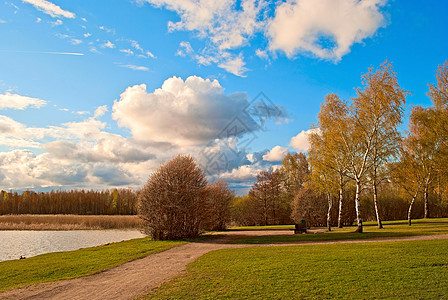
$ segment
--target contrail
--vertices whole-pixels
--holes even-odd
[[[0,52],[18,53],[22,53],[39,54],[48,54],[65,55],[70,55],[81,56],[85,55],[83,53],[69,52],[50,52],[32,51],[16,51],[4,50],[0,50]]]

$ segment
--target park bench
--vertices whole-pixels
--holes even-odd
[[[305,220],[302,220],[300,223],[296,224],[295,223],[295,228],[291,230],[294,230],[294,234],[305,233],[307,233],[307,229]]]

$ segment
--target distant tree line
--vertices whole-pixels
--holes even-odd
[[[309,136],[310,148],[306,156],[302,154],[288,155],[279,169],[260,172],[248,195],[236,198],[232,203],[232,216],[235,223],[245,225],[260,225],[283,224],[304,219],[309,225],[329,227],[357,224],[357,232],[363,232],[362,220],[376,220],[380,229],[384,220],[407,219],[411,226],[411,218],[448,217],[448,62],[439,67],[437,74],[437,83],[429,85],[429,96],[432,102],[430,107],[414,106],[411,111],[408,129],[403,136],[399,129],[402,123],[406,98],[409,93],[400,87],[391,65],[385,61],[377,70],[372,68],[363,77],[363,88],[358,88],[356,97],[346,102],[335,94],[327,95],[318,116],[318,122]]]
[[[44,192],[24,191],[23,193],[0,191],[0,214],[68,214],[91,215],[135,215],[137,212],[137,202],[138,192],[128,189],[115,189],[102,191],[88,190],[89,191],[81,190],[59,191]]]

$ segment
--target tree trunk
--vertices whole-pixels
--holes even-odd
[[[343,197],[343,191],[342,187],[340,187],[339,194],[339,205],[338,222],[338,228],[342,228],[343,227],[342,222],[342,213]]]
[[[376,181],[374,178],[373,183],[373,196],[375,209],[376,217],[378,225],[378,228],[381,229],[383,228],[383,226],[380,218],[378,206],[377,194],[377,190]]]
[[[429,203],[428,194],[429,184],[427,181],[425,185],[424,196],[424,206],[425,204],[424,211],[424,217],[425,219],[430,217],[429,214]]]
[[[329,193],[327,194],[328,200],[328,204],[327,221],[327,225],[328,231],[331,231],[331,215],[332,203],[331,194]]]
[[[415,196],[413,197],[409,207],[408,214],[408,225],[411,226],[411,216],[413,205],[415,201],[417,195],[413,195]]]
[[[363,231],[362,221],[360,211],[360,183],[358,180],[356,183],[356,189],[355,202],[356,214],[358,226],[355,232],[357,232],[362,233]]]

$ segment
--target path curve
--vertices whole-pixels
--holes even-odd
[[[152,289],[186,271],[186,265],[208,252],[220,249],[254,247],[281,246],[331,244],[383,242],[421,240],[448,239],[448,234],[439,235],[415,236],[392,238],[379,238],[364,240],[352,240],[311,242],[307,241],[290,243],[249,245],[245,244],[228,244],[235,236],[244,235],[268,235],[291,234],[290,230],[282,232],[276,231],[250,231],[230,233],[213,241],[190,243],[142,258],[104,271],[96,274],[75,279],[33,285],[0,293],[0,299],[133,299],[141,295],[149,293]]]

